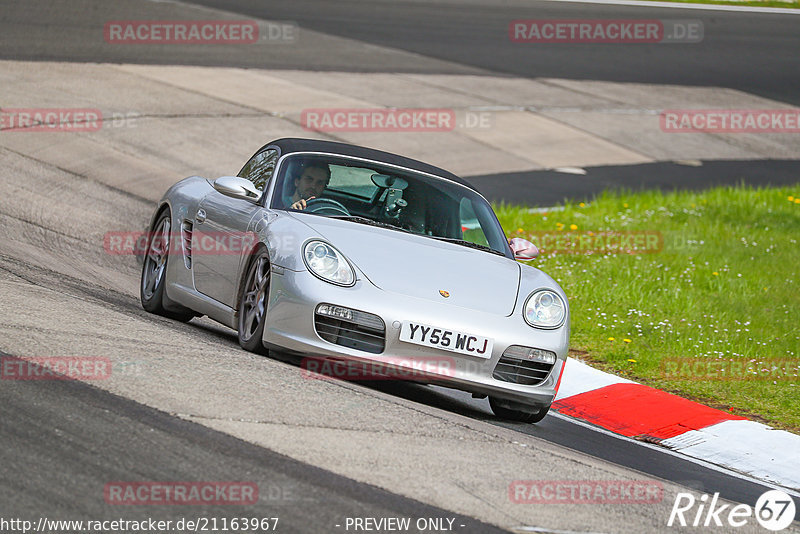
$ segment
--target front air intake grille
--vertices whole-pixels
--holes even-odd
[[[315,328],[319,336],[326,341],[335,344],[353,349],[375,354],[382,353],[385,347],[385,326],[381,318],[375,315],[350,309],[349,319],[320,314],[319,309],[315,314]]]
[[[544,381],[553,367],[553,364],[544,363],[527,360],[523,360],[502,356],[498,362],[493,373],[493,378],[503,381],[524,385],[537,385]]]

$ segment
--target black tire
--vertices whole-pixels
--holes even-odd
[[[239,297],[238,337],[240,346],[248,351],[260,354],[267,354],[268,350],[264,346],[262,340],[267,314],[267,304],[269,293],[269,286],[271,275],[271,266],[267,251],[262,248],[255,252],[241,285]]]
[[[503,406],[501,401],[491,396],[489,400],[492,410],[498,418],[506,420],[527,423],[538,423],[545,417],[551,406],[542,407],[538,411],[532,412],[513,409]]]
[[[140,300],[143,308],[148,312],[184,322],[198,315],[192,311],[169,301],[165,293],[167,263],[170,255],[171,221],[169,209],[165,209],[159,215],[148,235],[146,253],[143,262],[140,284]]]

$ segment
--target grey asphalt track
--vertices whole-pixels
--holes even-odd
[[[172,46],[113,47],[102,42],[102,23],[114,19],[179,18],[200,16],[185,4],[123,0],[119,2],[30,0],[4,3],[0,18],[0,59],[171,64],[381,72],[488,73],[527,76],[731,87],[795,105],[800,104],[800,17],[696,11],[688,15],[667,9],[519,1],[497,5],[489,0],[456,2],[314,2],[194,1],[251,17],[294,21],[305,29],[388,48],[380,51],[355,48],[346,56],[313,46],[213,47]],[[256,480],[265,500],[243,513],[251,517],[280,516],[285,532],[332,532],[337,521],[346,516],[455,516],[448,512],[286,457],[196,424],[78,382],[1,382],[0,391],[0,516],[99,518],[109,516],[175,518],[189,515],[183,507],[120,510],[102,501],[102,485],[111,479]],[[730,500],[752,503],[766,486],[649,449],[552,416],[533,427],[494,421],[483,402],[436,388],[404,384],[380,384],[376,390],[448,413],[462,415],[577,451],[608,462],[704,492],[719,492]],[[700,188],[723,183],[784,184],[797,182],[798,161],[705,161],[700,168],[672,163],[589,168],[586,175],[567,175],[551,171],[470,177],[489,198],[547,205],[563,200],[588,198],[609,187]],[[692,18],[704,21],[706,39],[698,45],[518,45],[507,40],[508,21],[521,18]],[[52,271],[40,271],[3,255],[0,260],[0,273],[17,283],[95,303],[158,328],[158,332],[188,332],[213,351],[236,346],[233,333],[199,323],[177,326],[143,313],[134,297]],[[53,237],[38,217],[52,208],[42,203],[15,222],[35,247]],[[80,269],[86,266],[83,253],[95,244],[86,242],[65,253]],[[239,510],[192,508],[192,516],[231,516]],[[494,527],[463,517],[464,532],[492,532]],[[22,335],[47,337],[32,327]],[[0,209],[5,222],[15,217]],[[181,348],[191,354],[194,345]],[[21,316],[30,310],[13,310]]]
[[[102,499],[102,486],[109,481],[184,481],[233,480],[256,481],[264,498],[258,504],[241,511],[248,517],[280,516],[289,529],[296,527],[298,532],[324,532],[339,517],[454,517],[445,512],[314,467],[79,382],[2,380],[0,390],[1,421],[0,444],[0,517],[44,517],[63,519],[109,519],[117,516],[121,507],[107,505]],[[732,501],[751,503],[769,487],[761,483],[684,459],[551,415],[536,425],[503,422],[493,416],[485,399],[472,399],[469,394],[439,387],[393,381],[361,382],[357,384],[399,399],[481,421],[540,439],[635,471],[651,478],[671,481],[697,492],[714,493]],[[136,319],[150,321],[161,330],[189,332],[201,345],[223,348],[236,347],[236,333],[203,320],[185,325],[153,316],[143,311],[137,300],[117,292],[87,286],[85,282],[24,265],[9,258],[0,258],[0,272],[24,279],[45,290],[68,294]],[[185,517],[190,509],[194,516],[219,517],[235,516],[225,507],[198,507],[136,507],[127,519],[154,517],[163,520]],[[299,358],[274,353],[271,357],[290,367],[298,367]],[[480,522],[470,523],[461,522],[482,532]],[[330,404],[335,410],[338,402],[331,398]],[[305,513],[312,505],[315,513]]]
[[[531,78],[554,78],[729,87],[795,105],[800,104],[800,17],[760,13],[683,10],[665,8],[515,0],[501,3],[490,0],[449,1],[327,0],[262,1],[248,0],[193,0],[181,3],[136,1],[99,2],[91,0],[7,0],[0,16],[0,59],[176,64],[264,68],[288,68],[374,72],[498,73]],[[231,14],[297,23],[301,31],[297,45],[234,46],[152,45],[121,46],[104,43],[103,26],[108,20],[177,19],[203,16],[186,6],[192,4],[217,8]],[[515,19],[693,19],[702,21],[705,39],[696,44],[515,44],[508,37],[508,24]],[[351,49],[345,53],[304,46],[303,30],[311,30],[415,54],[412,59],[402,54],[379,54],[377,50]]]
[[[729,87],[800,105],[800,56],[796,52],[800,43],[800,16],[710,11],[679,11],[665,8],[534,1],[497,2],[488,0],[458,2],[438,1],[431,2],[350,0],[333,2],[314,0],[256,2],[252,0],[191,0],[195,3],[261,18],[296,21],[301,27],[494,72],[524,77],[554,78]],[[518,19],[695,19],[703,22],[704,41],[694,44],[519,44],[511,42],[508,35],[509,22]],[[358,70],[357,63],[349,67]]]
[[[454,529],[464,533],[505,532],[499,528],[357,482],[164,413],[82,383],[68,380],[4,380],[0,392],[2,411],[0,449],[0,517],[37,521],[41,517],[56,520],[156,519],[160,521],[187,519],[278,518],[277,532],[343,532],[348,517],[390,517],[435,518],[454,525]],[[226,481],[257,484],[259,501],[251,505],[119,505],[106,502],[103,489],[107,483],[141,481],[178,482],[211,482]]]
[[[534,425],[497,421],[485,399],[473,399],[469,394],[436,386],[372,383],[371,387],[478,419],[483,419],[516,431],[541,438],[548,441],[616,464],[625,466],[654,477],[672,481],[697,491],[709,493],[720,492],[721,497],[740,502],[748,502],[755,499],[769,488],[758,482],[740,478],[731,473],[714,469],[680,457],[665,455],[662,451],[643,448],[641,444],[626,439],[577,424],[564,417],[547,416],[542,422]],[[800,508],[800,497],[794,497],[796,503]]]

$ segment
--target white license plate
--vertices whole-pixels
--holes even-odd
[[[440,328],[412,322],[403,322],[399,338],[402,341],[424,346],[490,359],[492,353],[493,339],[458,331]]]

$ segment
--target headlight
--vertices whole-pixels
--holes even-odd
[[[311,240],[304,247],[303,255],[305,263],[312,273],[326,281],[339,285],[346,286],[352,286],[355,282],[355,275],[353,269],[341,253],[329,244],[319,240]]]
[[[530,295],[525,303],[524,316],[527,323],[532,326],[542,328],[557,328],[563,323],[566,315],[566,307],[564,302],[558,294],[550,290],[540,290]]]

